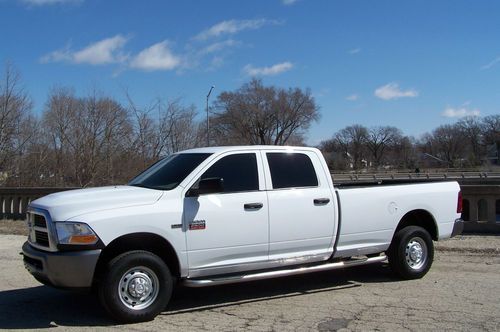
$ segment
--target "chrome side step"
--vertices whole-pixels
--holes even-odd
[[[336,263],[326,263],[318,265],[288,269],[271,271],[249,274],[235,275],[237,276],[222,277],[210,279],[184,279],[183,285],[189,287],[201,287],[221,285],[235,283],[267,279],[285,276],[289,276],[302,274],[336,269],[381,262],[385,261],[387,258],[385,255],[379,256],[356,260],[335,262]]]

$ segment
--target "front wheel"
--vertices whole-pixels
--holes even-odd
[[[392,270],[398,275],[404,279],[417,279],[423,277],[428,271],[432,265],[434,254],[434,249],[432,239],[430,235],[424,228],[416,226],[408,226],[398,231],[395,235],[388,252],[389,263]]]
[[[173,279],[167,266],[162,259],[150,252],[146,251],[131,251],[122,254],[116,257],[109,262],[103,279],[99,284],[99,297],[102,304],[107,311],[117,320],[121,322],[137,322],[151,320],[161,312],[165,308],[169,301],[171,296],[173,285]]]

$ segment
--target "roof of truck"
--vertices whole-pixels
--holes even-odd
[[[287,146],[265,145],[248,145],[244,146],[224,146],[208,147],[198,148],[181,151],[178,153],[218,153],[231,151],[252,150],[280,150],[287,151],[302,150],[317,151],[317,149],[315,148],[299,146]]]

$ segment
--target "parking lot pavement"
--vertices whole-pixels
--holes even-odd
[[[435,262],[430,271],[423,279],[410,281],[399,281],[392,276],[388,267],[384,265],[376,265],[263,281],[200,289],[178,288],[168,308],[152,322],[129,325],[117,325],[107,318],[93,295],[57,290],[40,285],[24,270],[19,252],[25,236],[1,235],[0,240],[0,329],[29,329],[52,328],[56,330],[79,330],[83,327],[95,329],[190,331],[206,330],[213,331],[286,331],[411,330],[418,331],[427,330],[500,331],[500,255],[494,250],[500,242],[500,237],[466,237],[439,244]]]

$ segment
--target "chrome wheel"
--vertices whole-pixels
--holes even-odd
[[[425,242],[422,238],[417,237],[413,237],[407,244],[405,250],[405,256],[406,262],[411,269],[418,270],[422,268],[425,264],[427,260],[427,246]]]
[[[156,274],[150,268],[142,267],[135,267],[128,270],[121,278],[118,287],[118,291],[121,302],[130,309],[135,310],[141,310],[150,306],[157,298],[159,291],[159,280]]]

